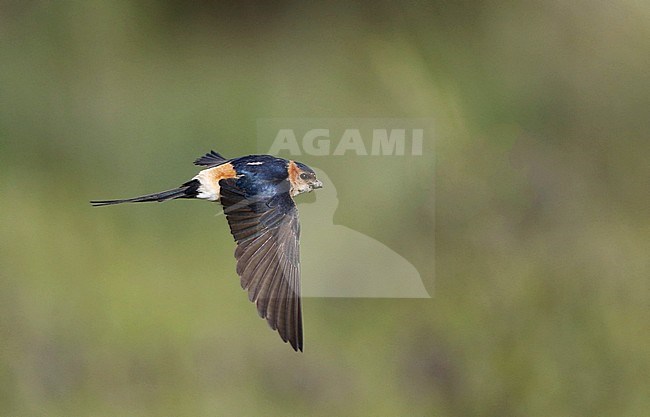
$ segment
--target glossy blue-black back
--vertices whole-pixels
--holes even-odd
[[[244,190],[248,196],[263,194],[272,195],[289,191],[290,187],[288,180],[288,167],[289,161],[268,155],[250,155],[230,160],[238,176],[237,185],[240,189]]]

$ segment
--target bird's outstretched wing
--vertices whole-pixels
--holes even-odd
[[[218,153],[212,150],[204,155],[196,159],[194,162],[195,165],[202,166],[212,167],[220,165],[228,161],[222,156]]]
[[[303,351],[302,318],[300,291],[299,241],[300,230],[297,209],[288,191],[269,196],[249,196],[236,185],[236,179],[225,179],[220,181],[221,191],[220,199],[232,233],[237,245],[235,256],[237,260],[237,272],[241,279],[241,286],[248,291],[250,301],[256,304],[259,315],[267,320],[271,328],[278,331],[284,342],[288,341],[295,350]]]

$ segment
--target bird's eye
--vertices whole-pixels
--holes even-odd
[[[304,173],[302,173],[301,172],[300,177],[303,180],[307,180],[309,178],[308,174]]]

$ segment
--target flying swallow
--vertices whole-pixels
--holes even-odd
[[[207,167],[190,180],[175,189],[128,199],[91,201],[93,207],[136,202],[162,202],[174,199],[201,199],[221,203],[236,244],[235,257],[237,261],[236,271],[240,278],[242,288],[248,291],[249,300],[256,304],[259,315],[266,320],[272,329],[277,330],[283,341],[290,343],[294,350],[303,350],[302,314],[301,307],[300,286],[299,236],[300,228],[297,209],[293,199],[296,195],[322,187],[313,170],[304,164],[267,155],[252,155],[231,159],[227,159],[212,151],[194,161],[195,165]]]

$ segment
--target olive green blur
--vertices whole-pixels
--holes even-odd
[[[165,0],[100,0],[78,1],[0,0],[0,416],[189,416],[599,416],[640,417],[650,411],[650,6],[644,2],[547,1],[369,2],[224,2]],[[434,137],[427,137],[422,156],[309,156],[295,158],[325,171],[336,185],[339,202],[333,221],[385,244],[416,267],[432,299],[305,298],[305,353],[296,353],[260,320],[235,274],[234,243],[218,205],[189,201],[92,208],[88,200],[130,197],[176,187],[197,173],[192,160],[213,148],[229,158],[261,152],[257,128],[260,119],[277,118],[432,118]],[[334,266],[324,253],[319,269],[332,268],[344,275],[349,258]],[[299,205],[318,204],[317,196],[298,196]]]

